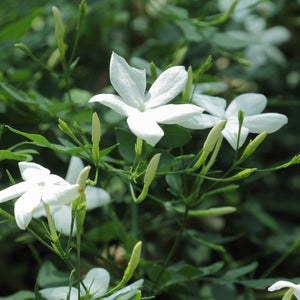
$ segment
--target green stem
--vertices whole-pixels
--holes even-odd
[[[189,208],[188,205],[186,205],[182,223],[178,234],[174,243],[158,275],[155,281],[151,290],[151,294],[155,292],[154,291],[159,281],[168,265],[181,239],[188,217],[188,212]]]

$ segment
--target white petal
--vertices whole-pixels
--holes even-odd
[[[245,53],[244,55],[246,59],[251,61],[254,65],[251,68],[263,65],[267,63],[268,62],[268,58],[265,52],[265,45],[257,44],[259,45],[254,44],[246,48]]]
[[[264,95],[255,93],[247,93],[238,96],[231,102],[226,111],[226,116],[229,117],[237,117],[238,115],[238,111],[241,110],[244,112],[244,117],[249,116],[261,113],[264,109],[266,107],[267,101],[266,97]]]
[[[274,46],[270,45],[269,45],[265,47],[264,50],[269,60],[274,62],[280,65],[283,65],[286,61],[286,59],[284,55],[279,49]]]
[[[33,219],[34,218],[46,217],[46,212],[44,208],[43,202],[41,201],[34,211],[33,215]]]
[[[170,105],[166,105],[152,109],[149,110],[145,112],[149,118],[153,118],[156,122],[166,124],[176,124],[183,121],[187,120],[192,117],[201,114],[203,111],[203,109],[195,105],[191,104],[168,104]]]
[[[145,112],[139,112],[135,114],[130,116],[127,120],[128,125],[131,131],[138,137],[142,139],[148,143],[149,144],[153,146],[161,139],[164,134],[163,130],[161,129],[155,120],[147,115]]]
[[[195,129],[201,129],[210,128],[214,126],[222,120],[219,117],[213,116],[206,114],[200,114],[198,115],[193,117],[183,122],[177,124],[179,125],[186,128]]]
[[[205,109],[205,111],[209,112],[209,113],[222,119],[225,119],[225,114],[226,100],[222,98],[213,96],[209,96],[200,94],[195,94],[192,100],[195,103],[199,106]]]
[[[67,296],[69,292],[69,287],[65,286],[66,287],[61,287],[49,288],[43,289],[39,291],[43,297],[47,300],[54,300],[67,299]],[[77,289],[72,287],[71,289],[70,298],[68,299],[73,300],[77,300],[78,298],[78,291]]]
[[[110,202],[110,195],[104,190],[100,188],[90,186],[86,186],[85,190],[87,210],[91,210],[98,207],[102,206]]]
[[[93,297],[97,298],[106,293],[108,289],[110,280],[110,276],[107,270],[103,268],[92,268],[87,274],[83,282],[89,292],[89,294],[93,295]],[[85,290],[81,285],[81,293],[85,295]]]
[[[297,299],[300,300],[300,284],[298,284],[294,286],[294,294]]]
[[[279,129],[288,122],[288,118],[285,115],[277,113],[263,113],[265,114],[261,114],[247,117],[244,118],[243,126],[247,127],[251,133],[260,133],[264,131],[267,131],[268,133],[272,133],[278,130]]]
[[[235,124],[233,123],[228,122],[225,127],[222,133],[226,140],[227,140],[234,150],[236,150],[237,146],[238,128],[238,123]],[[240,147],[243,145],[246,139],[249,132],[250,131],[246,128],[242,126],[240,135],[239,146]]]
[[[118,299],[127,300],[134,296],[143,284],[144,280],[142,279],[139,280],[114,293],[108,297],[104,297],[103,300],[116,300]],[[121,297],[118,296],[122,295],[121,296]]]
[[[77,180],[77,177],[84,167],[83,161],[79,158],[74,156],[72,156],[70,160],[65,180],[69,183],[71,184],[75,184]]]
[[[110,80],[113,86],[118,93],[122,97],[122,101],[131,106],[138,108],[138,109],[144,105],[144,97],[146,85],[146,74],[145,70],[140,70],[129,66],[125,60],[125,59],[113,52],[111,57],[110,66]]]
[[[21,174],[22,178],[25,180],[31,180],[40,182],[43,181],[46,176],[50,174],[50,171],[47,169],[38,164],[30,162],[19,162],[19,167]]]
[[[278,281],[268,288],[268,291],[274,291],[284,288],[288,287],[288,288],[297,286],[293,283],[287,281],[283,281],[281,280],[279,281]]]
[[[54,175],[51,175],[48,177],[52,179],[46,183],[42,196],[42,200],[49,205],[55,205],[66,204],[70,203],[78,197],[79,197],[79,185],[77,184],[72,185],[68,183],[58,176]]]
[[[124,116],[128,116],[136,111],[137,109],[123,102],[122,103],[123,99],[115,95],[111,94],[100,94],[92,97],[89,101],[90,102],[98,102],[112,109],[116,112]]]
[[[147,101],[145,104],[146,109],[157,107],[163,105],[167,103],[177,96],[183,89],[186,83],[188,75],[184,67],[182,66],[175,66],[177,67],[172,67],[163,72],[156,80],[151,87],[147,95]]]
[[[15,184],[1,191],[0,192],[0,203],[10,200],[11,200],[20,196],[26,192],[30,185],[28,182],[25,181],[17,184]]]
[[[71,206],[63,205],[59,205],[57,206],[53,206],[51,207],[51,212],[56,229],[58,232],[62,232],[64,235],[69,236],[71,231],[72,211],[72,210]],[[73,235],[75,235],[76,231],[76,222],[74,222]],[[56,208],[54,209],[52,209],[52,208]]]
[[[30,187],[25,194],[22,195],[16,202],[14,207],[14,211],[16,222],[19,228],[24,230],[27,227],[31,220],[35,209],[40,204],[43,188],[38,186],[34,186],[36,187]]]
[[[264,31],[262,35],[262,39],[264,43],[268,43],[276,45],[279,45],[289,40],[290,36],[290,33],[285,27],[281,26],[274,26]]]

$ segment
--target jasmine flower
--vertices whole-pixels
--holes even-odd
[[[292,295],[293,295],[299,300],[300,300],[300,284],[295,284],[291,282],[287,281],[278,281],[268,288],[268,291],[275,291],[284,288],[289,288],[289,289],[285,295],[285,299],[287,300],[291,299]]]

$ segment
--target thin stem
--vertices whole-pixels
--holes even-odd
[[[154,293],[154,291],[159,281],[168,265],[181,239],[183,232],[184,231],[188,216],[188,212],[189,208],[188,205],[186,205],[182,223],[181,224],[179,232],[173,245],[157,277],[155,281],[151,290],[151,293]]]

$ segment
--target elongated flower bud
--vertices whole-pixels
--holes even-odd
[[[240,162],[244,161],[247,158],[254,152],[259,145],[263,142],[267,135],[267,131],[265,131],[256,136],[255,139],[252,141],[251,139],[248,145],[246,147],[240,159]]]
[[[193,78],[193,73],[192,68],[190,65],[188,69],[187,73],[188,71],[188,76],[187,83],[186,83],[184,92],[182,96],[182,101],[183,103],[187,103],[190,97],[191,92],[192,88]]]
[[[55,6],[54,7],[53,5],[52,10],[55,20],[55,33],[56,35],[58,48],[61,56],[64,56],[65,50],[64,41],[63,43],[64,31],[64,27],[59,9]]]
[[[96,145],[98,146],[100,142],[101,138],[101,128],[100,121],[96,112],[94,112],[92,118],[92,142],[93,146]]]
[[[153,156],[148,165],[146,171],[144,178],[144,184],[148,186],[150,186],[155,176],[156,172],[159,162],[161,154],[159,153],[158,153]]]

